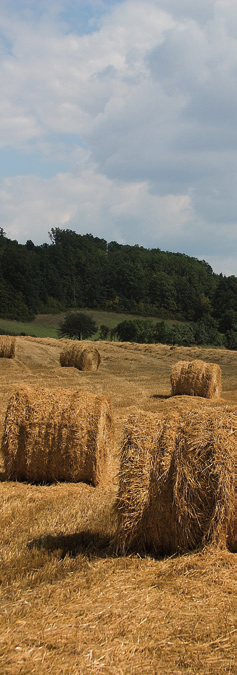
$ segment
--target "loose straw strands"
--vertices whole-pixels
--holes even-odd
[[[195,360],[190,362],[180,361],[172,368],[171,379],[172,395],[180,395],[199,396],[210,399],[219,398],[221,395],[222,388],[221,381],[221,369],[216,363],[209,363],[199,360]]]
[[[97,348],[93,346],[82,347],[80,344],[76,343],[66,347],[61,353],[60,356],[60,362],[61,366],[69,367],[71,366],[84,371],[95,371],[98,369],[101,362],[101,357],[99,352]]]
[[[161,555],[190,550],[208,545],[221,546],[235,550],[233,530],[234,508],[234,429],[236,429],[236,413],[221,408],[203,409],[172,415],[162,419],[150,413],[140,413],[130,416],[126,424],[121,455],[118,495],[115,510],[117,521],[115,544],[118,551],[125,553],[131,550],[143,551],[147,549]]]
[[[89,482],[96,485],[105,477],[107,465],[113,442],[113,415],[110,401],[105,396],[95,396],[89,393],[74,392],[62,389],[54,391],[25,387],[16,392],[10,399],[6,413],[2,444],[5,466],[5,475],[8,480],[23,480],[33,483],[48,483],[55,481]]]

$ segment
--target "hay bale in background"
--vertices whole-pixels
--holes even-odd
[[[0,357],[7,358],[14,358],[15,354],[16,338],[11,336],[5,335],[0,335]]]
[[[96,371],[101,363],[101,358],[100,354],[98,350],[95,346],[91,345],[92,346],[82,347],[79,343],[75,343],[67,347],[61,352],[60,357],[60,362],[61,366],[69,367],[71,366],[84,371]]]
[[[106,473],[108,461],[113,441],[113,425],[111,404],[107,397],[74,391],[59,389],[55,391],[25,387],[16,392],[11,398],[6,412],[2,444],[5,467],[5,472],[7,480],[23,480],[33,483],[49,483],[53,481],[90,482],[95,486],[102,480]]]
[[[177,395],[181,395],[198,396],[211,399],[218,398],[220,397],[222,389],[221,380],[221,370],[218,364],[209,363],[199,360],[195,360],[190,362],[182,361],[177,362],[172,370],[171,377],[172,396]]]
[[[126,424],[121,456],[118,495],[115,508],[117,523],[115,542],[117,550],[123,553],[134,550],[143,551],[147,549],[161,555],[185,551],[208,545],[229,546],[230,550],[234,550],[233,526],[234,512],[234,432],[236,421],[236,413],[222,408],[203,408],[193,411],[179,414],[171,413],[170,416],[162,419],[157,415],[142,413],[130,416]]]

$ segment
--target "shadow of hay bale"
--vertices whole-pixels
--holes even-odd
[[[171,395],[170,395],[154,394],[149,397],[152,399],[156,399],[160,400],[167,399],[171,398]]]
[[[95,557],[105,558],[113,555],[112,537],[108,535],[102,535],[101,532],[94,530],[86,530],[66,535],[61,534],[55,535],[48,535],[37,538],[28,543],[27,547],[30,551],[34,549],[41,550],[43,549],[51,553],[55,551],[60,551],[60,558],[62,559],[67,556],[74,558],[80,555],[86,556],[90,558]]]

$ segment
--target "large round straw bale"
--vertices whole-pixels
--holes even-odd
[[[96,371],[101,363],[101,357],[99,351],[94,345],[83,347],[79,343],[75,343],[67,347],[61,352],[60,357],[60,362],[61,366],[71,367],[71,366],[84,371]]]
[[[172,370],[171,379],[172,395],[181,395],[198,396],[211,399],[218,398],[220,397],[222,389],[221,380],[221,370],[218,364],[212,363],[207,363],[201,360],[195,360],[190,362],[182,361],[176,363]]]
[[[118,495],[115,507],[118,525],[115,539],[117,549],[124,553],[130,550],[136,549],[141,550],[150,545],[151,536],[148,532],[148,528],[153,527],[150,517],[151,499],[151,477],[153,470],[154,458],[157,457],[157,469],[159,476],[157,483],[157,489],[158,493],[165,483],[165,478],[169,472],[172,455],[175,449],[176,433],[175,416],[171,421],[162,419],[151,413],[140,412],[129,416],[125,428],[120,460],[119,483]],[[168,524],[169,516],[166,503],[166,508],[161,504],[162,512],[159,519],[159,506],[155,526],[162,529],[162,542],[166,537],[170,537]]]
[[[2,444],[5,466],[5,475],[8,480],[22,480],[34,483],[49,483],[53,481],[89,482],[95,486],[106,476],[107,465],[113,442],[113,424],[111,404],[107,397],[60,389],[54,391],[25,387],[16,392],[10,399],[6,413]]]
[[[7,358],[14,358],[15,354],[16,338],[11,336],[5,335],[0,335],[0,357]]]
[[[181,413],[171,413],[169,417],[163,419],[151,413],[141,413],[130,416],[126,424],[122,448],[119,478],[119,487],[115,510],[117,521],[115,540],[116,549],[121,552],[152,550],[155,554],[168,555],[208,545],[229,546],[230,550],[235,550],[233,531],[234,507],[234,431],[236,420],[236,413],[220,408],[209,408]]]

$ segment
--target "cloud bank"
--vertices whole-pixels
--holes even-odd
[[[49,228],[59,226],[121,242],[182,252],[208,261],[216,272],[236,274],[236,206],[237,10],[234,0],[158,0],[91,1],[57,0],[50,3],[40,0],[36,6],[33,0],[3,1],[0,8],[0,64],[1,86],[0,121],[0,209],[2,225],[9,236],[23,243],[28,239],[40,244],[48,240]]]

